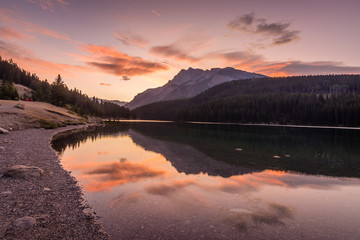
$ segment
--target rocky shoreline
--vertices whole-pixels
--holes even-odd
[[[8,134],[0,134],[0,239],[109,239],[108,235],[102,231],[102,226],[96,222],[95,215],[84,202],[80,187],[70,173],[63,169],[57,155],[50,145],[51,140],[62,135],[85,130],[90,126],[69,126],[51,130],[39,129],[29,129],[12,131]],[[37,175],[26,177],[13,176],[9,175],[7,171],[15,165],[34,166],[39,168],[44,171]]]

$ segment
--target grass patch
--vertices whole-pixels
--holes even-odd
[[[54,129],[58,127],[58,124],[55,122],[49,121],[44,119],[40,119],[39,121],[40,125],[41,128],[48,129]]]

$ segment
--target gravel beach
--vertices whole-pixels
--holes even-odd
[[[55,152],[50,145],[51,139],[57,134],[61,132],[84,128],[84,126],[69,126],[51,130],[39,129],[28,129],[12,131],[8,134],[0,134],[0,239],[109,239],[108,235],[102,231],[101,225],[97,224],[95,215],[84,203],[80,187],[77,185],[77,181],[68,172],[63,169]],[[26,178],[18,178],[5,176],[8,169],[15,165],[35,166],[42,169],[41,176],[33,176]]]

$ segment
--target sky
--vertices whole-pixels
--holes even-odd
[[[281,76],[348,73],[353,74],[360,74],[360,32],[358,28],[360,24],[360,0],[306,0],[300,1],[278,0],[191,0],[58,0],[0,0],[0,56],[4,59],[13,59],[21,68],[37,74],[42,81],[46,79],[51,83],[59,73],[69,88],[76,88],[89,95],[107,99],[131,101],[135,95],[147,89],[162,86],[170,80],[182,69],[195,68],[206,69],[227,67],[274,76]]]

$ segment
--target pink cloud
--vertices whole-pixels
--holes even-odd
[[[126,32],[124,33],[117,33],[115,37],[118,40],[123,44],[127,46],[136,46],[142,48],[144,48],[148,46],[149,44],[149,40],[146,39],[139,35],[130,32]]]
[[[18,31],[15,29],[8,27],[0,27],[0,38],[7,40],[34,40],[35,38],[35,37]]]
[[[38,57],[30,50],[16,44],[1,40],[0,41],[0,56],[3,58],[12,58],[20,67],[25,69],[31,72],[36,72],[36,74],[46,76],[53,75],[56,73],[68,74],[66,75],[71,76],[75,73],[82,71],[86,72],[93,71],[91,68],[83,66],[58,63],[56,63],[49,61],[43,60]]]
[[[153,14],[159,17],[161,16],[157,11],[153,9],[152,12]]]
[[[20,18],[16,18],[13,16],[17,16],[17,13],[11,10],[7,9],[0,8],[0,20],[3,20],[2,21],[10,24],[14,24],[25,30],[25,31],[39,34],[55,38],[64,40],[71,41],[70,37],[67,34],[63,33],[55,32],[57,31],[42,26],[37,24],[22,20]]]

